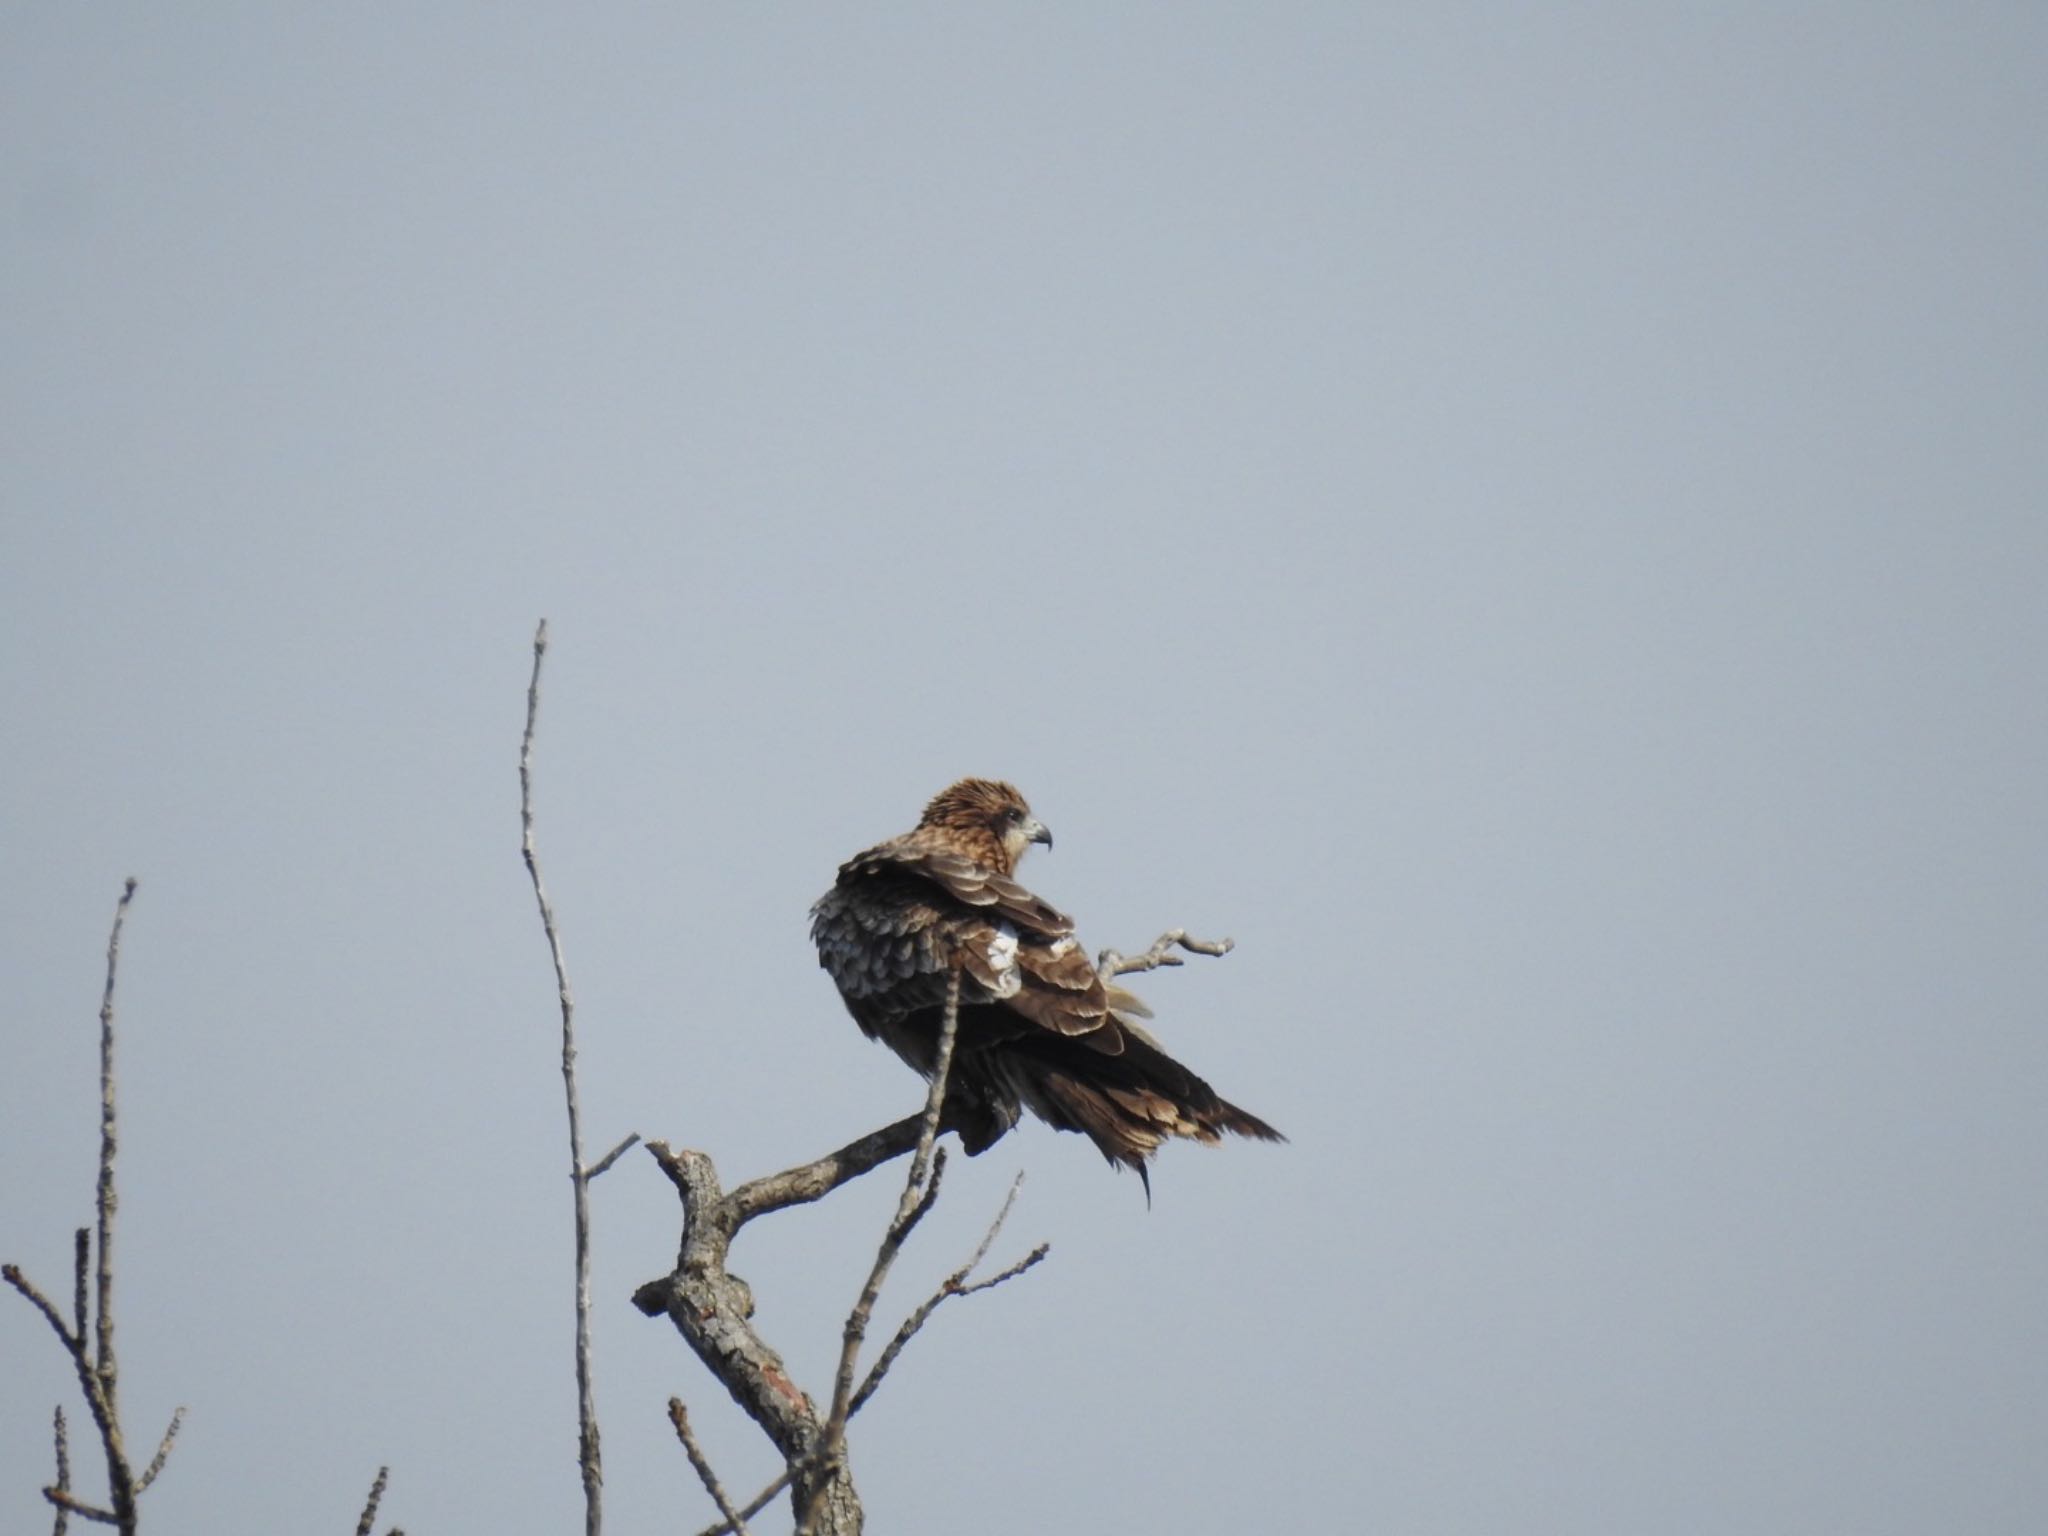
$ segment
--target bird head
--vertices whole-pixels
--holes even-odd
[[[942,828],[968,851],[995,868],[1010,874],[1033,842],[1052,848],[1053,838],[1050,830],[1034,817],[1020,792],[1007,782],[970,778],[956,782],[929,801],[919,825]]]

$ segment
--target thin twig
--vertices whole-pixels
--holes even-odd
[[[942,1023],[919,1141],[896,1218],[898,1225],[911,1219],[908,1213],[916,1197],[917,1188],[933,1158],[933,1150],[940,1125],[951,1062],[956,1044],[962,981],[961,969],[956,966],[950,973]]]
[[[136,1491],[139,1495],[152,1484],[163,1469],[173,1443],[181,1429],[185,1408],[181,1405],[176,1409],[155,1455],[137,1483]]]
[[[97,1195],[96,1353],[95,1368],[102,1381],[110,1407],[118,1403],[114,1342],[112,1238],[118,1199],[115,1178],[117,1131],[114,1068],[114,997],[120,941],[125,917],[139,882],[129,876],[120,899],[108,942],[106,978],[101,1009],[101,1141]]]
[[[946,1299],[989,1289],[1021,1274],[1045,1258],[1050,1246],[1044,1243],[1000,1273],[969,1284],[969,1276],[982,1263],[1009,1214],[1024,1176],[1020,1169],[1001,1208],[966,1264],[947,1277],[933,1294],[918,1306],[905,1320],[877,1360],[850,1403],[848,1417],[858,1413],[875,1392],[905,1346]]]
[[[97,1523],[119,1525],[120,1517],[112,1511],[95,1506],[78,1499],[67,1492],[52,1486],[42,1489],[44,1497],[59,1510],[77,1515]]]
[[[575,1271],[575,1362],[579,1417],[579,1463],[586,1501],[586,1536],[599,1536],[601,1529],[602,1472],[599,1434],[592,1381],[590,1327],[590,1228],[588,1193],[589,1173],[584,1162],[579,1100],[575,1068],[574,1005],[555,916],[544,887],[535,844],[532,787],[532,754],[538,713],[541,670],[548,640],[545,618],[538,625],[533,643],[533,662],[519,763],[521,794],[522,855],[531,880],[556,975],[562,1030],[561,1066],[566,1098],[574,1211]]]
[[[641,1141],[638,1132],[630,1134],[612,1149],[594,1165],[587,1169],[584,1175],[585,1180],[593,1180],[610,1169],[621,1156]]]
[[[1205,940],[1190,936],[1184,929],[1175,928],[1163,933],[1148,950],[1138,956],[1128,957],[1113,949],[1106,949],[1098,955],[1097,972],[1106,982],[1118,975],[1148,971],[1161,967],[1176,967],[1184,963],[1180,956],[1171,952],[1177,947],[1190,953],[1220,957],[1235,948],[1233,939]]]
[[[690,1428],[686,1409],[680,1398],[671,1396],[668,1403],[669,1416],[679,1440],[705,1488],[725,1518],[723,1529],[731,1530],[738,1536],[749,1536],[744,1515],[734,1509],[729,1498]]]
[[[370,1489],[356,1529],[356,1536],[371,1536],[379,1506],[386,1490],[389,1471],[388,1466],[380,1466]]]
[[[70,1487],[70,1468],[67,1425],[61,1404],[55,1408],[53,1430],[56,1470],[57,1475],[54,1486],[59,1493],[68,1496]],[[65,1536],[68,1529],[69,1511],[59,1504],[54,1515],[53,1536]]]
[[[936,1194],[937,1172],[927,1182],[926,1169],[935,1162],[933,1147],[957,1033],[961,975],[957,967],[949,978],[947,998],[932,1079],[917,1149],[896,1212],[880,1244],[869,1275],[843,1329],[842,1346],[830,1412],[823,1432],[828,1449],[843,1431],[851,1402],[858,1353],[873,1306],[899,1249]]]
[[[131,876],[125,881],[110,930],[105,979],[100,1010],[100,1143],[95,1198],[96,1229],[77,1229],[74,1240],[72,1319],[67,1323],[54,1304],[12,1264],[0,1266],[0,1276],[37,1308],[52,1328],[70,1358],[102,1444],[107,1466],[109,1509],[86,1503],[71,1493],[67,1438],[61,1416],[58,1421],[58,1481],[42,1490],[57,1512],[57,1530],[63,1530],[67,1513],[118,1526],[126,1536],[136,1531],[136,1497],[161,1471],[184,1412],[180,1409],[139,1486],[127,1457],[118,1409],[113,1292],[113,1233],[119,1203],[116,1179],[118,1124],[114,1063],[116,982],[123,927],[139,882]]]
[[[750,1519],[769,1506],[782,1491],[788,1487],[793,1477],[793,1468],[786,1468],[758,1494],[736,1513],[741,1520]],[[736,1529],[733,1520],[722,1520],[700,1532],[697,1536],[721,1536]]]
[[[36,1307],[57,1334],[71,1360],[108,1459],[110,1486],[118,1486],[128,1475],[118,1427],[102,1381],[93,1366],[88,1342],[82,1331],[75,1334],[69,1330],[52,1302],[13,1264],[0,1265],[0,1276]],[[71,1508],[80,1513],[90,1513],[74,1504],[54,1500],[60,1509]],[[131,1528],[133,1504],[132,1497],[129,1502]]]
[[[120,942],[125,919],[139,882],[129,876],[119,900],[108,943],[106,977],[100,1013],[101,1141],[96,1195],[95,1310],[96,1339],[92,1372],[96,1390],[89,1393],[107,1460],[111,1509],[125,1536],[135,1529],[135,1489],[120,1427],[113,1299],[113,1233],[119,1201],[115,1175],[118,1129],[114,1065],[114,1001]]]
[[[899,1250],[936,1199],[943,1172],[943,1154],[935,1149],[948,1076],[957,1038],[962,975],[957,965],[949,975],[947,994],[927,1100],[915,1153],[896,1211],[880,1243],[871,1271],[845,1324],[830,1411],[820,1431],[815,1456],[820,1465],[829,1465],[840,1456],[853,1393],[859,1350],[882,1286]],[[814,1500],[809,1509],[801,1511],[800,1531],[810,1532],[818,1517],[821,1500]]]
[[[87,1335],[87,1278],[90,1265],[91,1229],[80,1227],[74,1233],[74,1336],[82,1341]]]
[[[127,912],[137,888],[137,879],[127,878],[110,931],[100,1019],[101,1142],[96,1192],[95,1313],[96,1336],[94,1356],[88,1369],[81,1333],[78,1368],[102,1441],[108,1468],[111,1511],[125,1536],[135,1529],[135,1495],[118,1414],[118,1370],[114,1346],[112,1234],[119,1201],[115,1173],[118,1131],[114,1065],[114,1001],[120,942]]]
[[[78,1354],[81,1347],[77,1336],[72,1334],[54,1305],[24,1274],[16,1265],[10,1263],[0,1267],[0,1276],[41,1312],[64,1345],[68,1353]]]

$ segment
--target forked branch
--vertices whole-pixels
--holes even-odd
[[[1105,983],[1120,975],[1148,971],[1162,967],[1177,967],[1184,963],[1181,956],[1172,952],[1175,948],[1206,956],[1219,956],[1229,953],[1234,947],[1233,939],[1203,940],[1189,935],[1184,929],[1174,928],[1163,933],[1148,950],[1136,956],[1128,957],[1113,949],[1105,949],[1098,954],[1097,971]]]
[[[79,1498],[71,1488],[67,1429],[60,1408],[55,1419],[57,1480],[41,1490],[55,1512],[55,1530],[62,1536],[70,1515],[117,1527],[126,1536],[133,1536],[137,1523],[137,1498],[162,1471],[182,1422],[184,1409],[177,1409],[156,1453],[138,1479],[129,1459],[120,1418],[115,1333],[113,1248],[118,1201],[116,1166],[119,1124],[115,1088],[115,994],[121,937],[138,881],[127,879],[111,926],[100,1014],[100,1140],[93,1229],[80,1228],[75,1234],[72,1315],[69,1321],[16,1264],[0,1265],[0,1276],[42,1314],[71,1361],[103,1448],[110,1497],[105,1508]]]
[[[828,1457],[838,1455],[851,1407],[859,1349],[882,1286],[902,1246],[936,1200],[944,1170],[944,1156],[935,1146],[958,1029],[961,973],[957,966],[950,974],[935,1062],[915,1153],[895,1214],[883,1237],[868,1276],[843,1329],[842,1342],[830,1412],[824,1427],[820,1454]]]
[[[686,1219],[675,1272],[641,1287],[633,1299],[647,1315],[667,1315],[706,1365],[776,1445],[786,1470],[742,1508],[730,1508],[721,1488],[714,1493],[725,1518],[705,1535],[736,1530],[789,1487],[801,1530],[816,1536],[845,1536],[860,1529],[862,1516],[843,1453],[845,1424],[872,1396],[904,1347],[941,1301],[1011,1279],[1045,1256],[1043,1247],[999,1276],[969,1284],[969,1274],[984,1258],[1009,1208],[1008,1201],[971,1260],[911,1315],[863,1381],[857,1381],[859,1355],[881,1288],[898,1253],[937,1198],[946,1161],[936,1142],[945,1122],[945,1085],[958,1032],[959,980],[951,981],[932,1078],[923,1112],[869,1134],[819,1159],[724,1191],[708,1156],[650,1141],[649,1150],[680,1192]],[[751,1292],[725,1266],[732,1240],[744,1223],[769,1212],[816,1200],[907,1151],[914,1154],[899,1201],[844,1329],[832,1397],[824,1413],[789,1377],[779,1356],[753,1328]]]
[[[590,1224],[588,1186],[638,1140],[637,1134],[627,1137],[593,1166],[585,1162],[576,1067],[575,1008],[557,923],[543,880],[535,840],[532,758],[539,706],[541,670],[547,647],[547,624],[541,620],[533,640],[533,662],[519,762],[521,797],[522,857],[530,879],[554,969],[561,1025],[561,1063],[568,1125],[570,1178],[572,1186],[575,1259],[575,1366],[579,1422],[579,1464],[586,1504],[586,1536],[599,1536],[602,1522],[602,1473],[600,1435],[594,1400],[590,1322]]]

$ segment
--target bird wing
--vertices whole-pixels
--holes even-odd
[[[1032,932],[1055,938],[1074,933],[1074,923],[1070,917],[1011,878],[966,855],[944,847],[911,845],[873,850],[897,868],[926,877],[955,900],[973,908],[982,909]]]
[[[871,994],[888,986],[906,1003],[913,994],[923,1004],[925,987],[904,984],[944,973],[957,958],[969,983],[1031,1024],[1061,1035],[1085,1037],[1098,1052],[1120,1054],[1123,1038],[1111,1021],[1111,999],[1075,935],[1072,919],[1008,875],[915,832],[866,851],[843,865],[831,901],[861,930],[857,952],[825,957],[843,991]]]

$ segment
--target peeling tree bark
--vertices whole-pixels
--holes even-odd
[[[752,1327],[753,1300],[745,1282],[726,1268],[731,1239],[745,1222],[768,1212],[817,1200],[843,1183],[917,1147],[924,1116],[914,1114],[820,1159],[724,1192],[709,1156],[651,1141],[647,1146],[681,1194],[685,1223],[676,1267],[672,1274],[639,1287],[633,1301],[646,1316],[666,1316],[742,1410],[761,1428],[791,1468],[792,1497],[799,1525],[821,1536],[857,1536],[864,1526],[861,1505],[844,1457],[818,1458],[826,1422],[816,1403],[793,1381],[780,1356]]]

